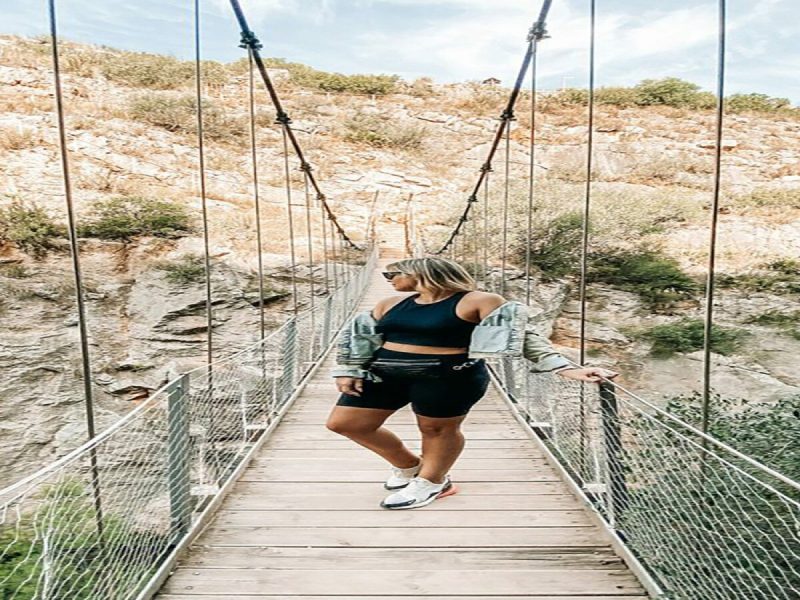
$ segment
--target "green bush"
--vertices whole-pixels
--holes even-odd
[[[56,224],[44,209],[22,201],[15,198],[8,206],[0,208],[0,242],[12,243],[22,250],[37,257],[42,257],[47,251],[56,247],[55,240],[66,236],[66,230],[63,226]]]
[[[789,259],[782,259],[763,265],[760,272],[748,273],[736,275],[721,274],[717,276],[717,286],[724,288],[736,288],[747,290],[776,293],[800,294],[800,261]]]
[[[90,210],[89,222],[78,227],[79,234],[84,237],[94,237],[103,239],[127,241],[136,236],[145,235],[160,237],[177,237],[192,231],[189,214],[183,206],[171,202],[145,197],[131,196],[133,197],[116,197],[95,203]]]
[[[548,280],[574,274],[579,267],[578,262],[580,257],[582,236],[583,218],[581,212],[569,212],[557,216],[549,220],[537,220],[532,231],[530,249],[530,263],[541,271],[543,279]],[[520,249],[516,254],[516,259],[519,264],[524,264],[526,260],[525,240],[527,236],[527,230],[519,232],[519,242],[513,246]]]
[[[120,52],[112,55],[100,65],[100,71],[109,80],[129,86],[163,90],[180,88],[195,82],[195,61],[185,61],[169,56],[137,52]],[[201,61],[201,81],[208,84],[224,84],[228,77],[225,66],[215,61]]]
[[[637,105],[666,105],[676,107],[690,107],[699,89],[699,85],[676,78],[669,77],[661,79],[647,79],[642,81],[634,87],[637,94]]]
[[[797,339],[800,339],[800,310],[791,311],[771,310],[758,315],[750,317],[744,321],[747,323],[778,328],[787,334]]]
[[[667,585],[664,597],[694,599],[708,598],[712,582],[730,586],[730,599],[779,598],[788,590],[800,589],[800,575],[794,566],[797,554],[797,508],[793,501],[800,500],[797,490],[741,459],[710,444],[708,454],[681,441],[674,422],[667,416],[644,414],[633,418],[634,442],[625,448],[632,471],[625,470],[628,480],[629,508],[617,514],[617,527],[626,534],[648,570],[662,576]],[[714,393],[710,403],[709,432],[713,437],[796,481],[800,478],[800,446],[797,442],[797,425],[800,414],[800,396],[788,397],[769,404],[724,398]],[[703,409],[701,395],[696,393],[688,397],[678,396],[667,402],[666,411],[698,427],[702,422]],[[639,464],[657,464],[659,468],[645,471],[634,469]],[[670,590],[669,581],[681,582]],[[654,420],[664,425],[654,428]],[[758,479],[770,487],[757,484]]]
[[[619,289],[636,293],[651,309],[663,309],[671,306],[674,302],[691,298],[699,290],[696,282],[683,272],[675,261],[652,250],[630,251],[615,250],[604,253],[593,252],[589,258],[589,271],[586,278],[590,282],[597,282],[609,284]]]
[[[197,102],[195,96],[185,96],[179,97],[156,94],[150,94],[135,98],[131,102],[129,108],[132,118],[176,133],[195,134],[197,130]],[[242,118],[229,117],[220,109],[208,101],[202,101],[204,137],[209,140],[220,141],[233,141],[241,138],[246,132],[245,122]]]
[[[717,95],[711,92],[697,91],[691,98],[688,105],[689,108],[701,110],[707,110],[714,109],[717,105]]]
[[[345,130],[344,139],[351,142],[364,143],[376,147],[382,147],[410,150],[421,148],[427,129],[423,126],[399,121],[377,115],[357,113],[344,122]]]
[[[104,503],[102,540],[97,536],[97,514],[90,491],[77,478],[59,478],[57,483],[41,486],[35,498],[25,502],[35,509],[23,515],[18,522],[9,521],[0,528],[0,598],[42,598],[43,581],[51,582],[49,597],[76,600],[120,597],[140,590],[143,582],[150,580],[170,548],[171,537],[152,528],[148,530],[135,523],[135,515],[126,516],[124,507],[118,506],[116,511]]]
[[[669,78],[644,80],[633,87],[601,87],[595,89],[595,102],[599,105],[614,105],[620,107],[662,105],[699,110],[710,110],[717,106],[717,94],[707,91],[700,91],[699,85],[670,76]],[[746,111],[776,113],[797,114],[798,110],[792,107],[789,99],[770,96],[758,93],[733,94],[725,98],[726,109],[731,112],[742,112]],[[587,89],[577,88],[568,88],[554,94],[550,97],[560,104],[575,104],[584,106],[588,104],[589,94]]]
[[[747,111],[762,112],[777,112],[783,109],[790,108],[791,104],[788,98],[771,97],[765,94],[757,93],[740,94],[729,95],[726,99],[726,109],[731,112],[743,112]]]
[[[204,281],[205,277],[205,264],[203,256],[187,254],[174,261],[165,261],[156,264],[156,268],[165,272],[165,277],[170,283],[181,284],[198,283]]]
[[[606,105],[614,105],[622,107],[628,107],[636,105],[638,97],[636,92],[633,88],[619,87],[600,87],[595,90],[594,97],[595,104]],[[556,97],[559,102],[563,104],[575,104],[583,106],[588,105],[589,99],[589,94],[588,89],[576,88],[567,88],[557,93]]]
[[[636,337],[652,342],[651,355],[658,357],[665,358],[679,352],[683,353],[692,352],[703,348],[704,342],[704,321],[699,319],[683,319],[677,322],[659,325],[637,333]],[[734,352],[743,338],[747,333],[742,330],[722,327],[714,325],[711,332],[711,350],[719,354],[728,355]]]
[[[360,74],[348,75],[321,71],[300,63],[290,62],[280,58],[267,58],[263,61],[268,68],[285,69],[289,74],[292,82],[299,86],[327,92],[376,95],[385,95],[397,91],[401,79],[394,75],[382,75]],[[247,69],[247,60],[234,62],[229,68],[244,73]]]

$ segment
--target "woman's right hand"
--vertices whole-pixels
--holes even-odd
[[[360,396],[363,389],[363,378],[343,377],[336,377],[335,379],[338,391],[347,395]]]

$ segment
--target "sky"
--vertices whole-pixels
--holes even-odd
[[[525,49],[527,33],[541,6],[541,0],[240,0],[251,27],[264,45],[263,55],[285,58],[325,70],[346,73],[391,73],[410,80],[427,75],[442,83],[497,78],[505,85],[513,84]],[[717,0],[597,0],[596,85],[632,85],[643,79],[673,76],[692,81],[714,92],[717,65],[718,9]],[[760,92],[789,99],[800,106],[800,0],[727,0],[726,93]],[[164,53],[183,58],[193,58],[193,0],[134,0],[102,2],[95,0],[56,0],[59,34],[64,38],[132,50]],[[547,27],[551,37],[539,45],[538,69],[540,89],[587,86],[588,70],[589,0],[554,0]],[[243,56],[237,25],[228,0],[200,0],[203,58],[227,61]],[[48,33],[46,0],[0,0],[0,33],[39,35]]]

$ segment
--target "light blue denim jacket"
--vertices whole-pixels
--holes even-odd
[[[576,367],[573,363],[553,349],[549,341],[538,333],[530,319],[528,306],[516,301],[507,301],[493,311],[477,324],[473,331],[468,351],[468,358],[492,358],[502,356],[523,356],[532,362],[530,370],[536,372],[546,372]],[[383,344],[383,335],[375,331],[377,323],[369,310],[356,314],[344,326],[337,343],[337,363],[331,372],[331,377],[352,377],[380,381],[379,377],[365,368],[373,354]]]

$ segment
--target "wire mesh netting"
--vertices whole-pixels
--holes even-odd
[[[599,385],[570,380],[548,373],[531,373],[525,360],[506,358],[492,362],[492,367],[516,407],[607,522],[663,591],[662,597],[686,600],[774,600],[800,597],[800,485],[695,428],[688,423],[609,381]]]
[[[4,600],[100,600],[135,598],[181,541],[186,538],[203,510],[229,480],[250,449],[262,438],[305,376],[315,366],[361,297],[375,264],[376,252],[370,248],[362,266],[342,285],[312,309],[298,314],[253,346],[224,359],[181,375],[159,390],[114,425],[57,462],[0,492],[0,597]]]

